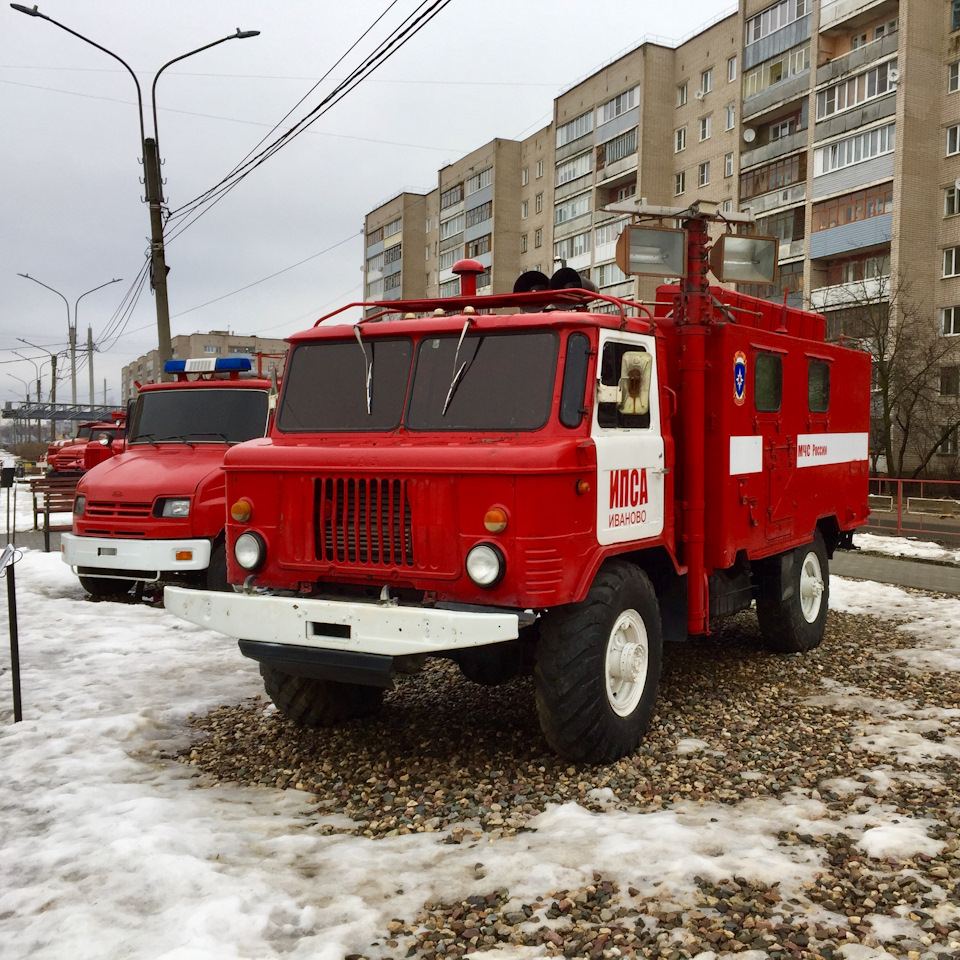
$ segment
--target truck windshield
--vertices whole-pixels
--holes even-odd
[[[543,427],[550,415],[559,339],[552,330],[526,333],[486,334],[467,333],[461,344],[459,334],[425,338],[419,344],[407,420],[408,427],[413,430],[464,430],[497,431],[532,430]]]
[[[392,430],[400,423],[413,351],[410,339],[391,340],[376,338],[363,339],[363,347],[352,338],[348,341],[333,341],[299,345],[291,351],[286,368],[283,397],[277,420],[277,427],[284,432]]]
[[[550,416],[559,341],[554,331],[483,334],[468,331],[461,341],[461,331],[422,339],[417,346],[415,367],[411,381],[414,346],[410,339],[393,340],[364,336],[360,345],[354,339],[302,344],[291,350],[276,427],[282,432],[391,431],[404,422],[409,429],[420,431],[456,430],[497,431],[533,430],[542,427]]]
[[[128,437],[128,444],[189,443],[237,443],[265,435],[268,407],[267,391],[258,389],[195,388],[161,390],[145,392],[139,398],[134,411]]]

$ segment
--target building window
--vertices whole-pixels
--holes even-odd
[[[731,152],[725,155],[724,162],[724,176],[729,177],[733,175],[734,171],[734,154]]]
[[[759,66],[744,74],[743,87],[743,97],[747,98],[757,94],[776,84],[805,72],[809,69],[809,42],[780,54],[776,59],[766,61]]]
[[[739,184],[741,201],[776,190],[784,188],[806,180],[806,154],[802,153],[794,156],[776,161],[740,174]]]
[[[398,243],[384,250],[384,264],[388,264],[396,262],[400,260],[402,256],[402,244]]]
[[[590,203],[591,195],[589,191],[577,195],[555,205],[554,216],[554,221],[556,225],[569,221],[590,212]]]
[[[383,236],[386,238],[398,233],[402,230],[402,218],[397,218],[386,225],[383,229]]]
[[[951,7],[951,32],[960,29],[960,0],[952,0]]]
[[[593,279],[598,288],[621,283],[628,279],[621,269],[614,263],[598,264],[593,271]]]
[[[769,130],[769,138],[771,141],[778,140],[793,134],[795,129],[795,118],[791,117],[771,124]]]
[[[491,235],[488,234],[484,236],[471,241],[466,244],[466,256],[469,258],[476,258],[490,251],[491,247]]]
[[[541,159],[537,161],[536,168],[536,178],[538,179],[543,176],[543,160]]]
[[[893,203],[892,199],[893,191],[892,184],[888,183],[813,204],[812,211],[812,231],[815,232],[869,219],[892,211]]]
[[[747,20],[746,27],[745,44],[754,43],[775,32],[807,14],[810,6],[810,0],[782,0],[768,7],[755,16]]]
[[[710,138],[711,134],[711,117],[708,116],[700,118],[699,123],[699,141],[702,142]]]
[[[535,213],[541,213],[543,208],[543,193],[538,193],[535,198]]]
[[[819,176],[843,168],[860,163],[881,155],[894,152],[895,146],[895,123],[890,123],[885,125],[840,141],[814,151],[814,176]]]
[[[442,271],[450,268],[458,260],[462,258],[463,254],[463,247],[458,246],[446,251],[442,252],[439,257],[439,269]]]
[[[700,90],[704,95],[712,91],[713,79],[713,73],[712,68],[701,72],[700,86]]]
[[[529,182],[529,167],[524,167],[521,172],[521,186],[526,186]]]
[[[946,188],[944,196],[944,216],[952,216],[960,213],[960,192],[955,185]]]
[[[556,146],[559,148],[592,132],[593,128],[593,110],[591,109],[558,128]]]
[[[535,240],[534,245],[536,249],[542,246],[542,229],[538,228],[535,232]]]
[[[674,192],[675,196],[679,196],[685,192],[685,171],[681,171],[675,174],[675,179]]]
[[[637,151],[637,127],[603,144],[598,147],[598,154],[603,151],[603,164],[611,164]],[[601,162],[598,158],[598,167]]]
[[[722,212],[733,212],[733,203],[732,199],[727,199],[722,202],[721,208]]]
[[[943,308],[941,312],[942,328],[943,335],[949,336],[960,335],[960,305]]]
[[[637,94],[638,88],[634,87],[614,97],[601,105],[598,110],[599,123],[605,123],[623,114],[637,105]]]
[[[384,290],[386,291],[399,288],[401,285],[401,273],[396,273],[384,278]]]
[[[632,181],[618,186],[611,191],[611,199],[615,202],[623,202],[636,194],[636,182]]]
[[[938,451],[940,455],[957,456],[958,450],[957,429],[953,428],[941,442]],[[946,430],[949,425],[943,425],[942,430]]]
[[[441,193],[440,198],[440,205],[441,209],[454,205],[462,201],[464,197],[463,183],[459,183]]]
[[[736,120],[736,105],[731,103],[725,107],[725,130],[729,131],[734,127]]]
[[[470,178],[466,182],[466,195],[469,196],[478,191],[492,185],[493,175],[493,168],[489,167]]]
[[[727,62],[727,72],[728,82],[732,82],[736,80],[737,74],[737,57],[730,57]]]
[[[684,127],[675,130],[675,135],[674,152],[677,153],[684,150],[686,145],[686,128]]]
[[[431,248],[429,244],[425,247],[425,260],[429,260],[431,257]]]
[[[954,365],[942,367],[940,371],[940,395],[943,396],[955,397],[960,395],[960,367]]]
[[[948,64],[948,93],[957,92],[960,88],[960,61]]]
[[[491,268],[488,267],[481,273],[477,277],[477,287],[480,288],[490,286],[492,282],[491,272]]]
[[[960,125],[952,125],[947,130],[947,156],[955,155],[960,152]]]
[[[383,228],[381,227],[367,234],[367,245],[372,246],[382,241],[383,237]]]
[[[213,345],[205,345],[204,352],[208,354],[221,354],[223,349],[219,346]]]
[[[756,223],[756,231],[758,236],[775,237],[782,243],[787,243],[804,238],[804,210],[801,206],[781,213],[758,219]]]
[[[526,253],[528,248],[528,234],[522,234],[520,240],[520,253]]]
[[[447,297],[458,296],[460,292],[460,278],[458,277],[440,284],[440,297]]]
[[[698,186],[703,187],[709,184],[710,180],[710,161],[706,161],[699,164],[698,171]]]
[[[464,218],[462,214],[456,216],[440,223],[440,241],[450,238],[463,231],[464,227]]]
[[[688,84],[685,82],[677,86],[676,106],[679,107],[686,105],[688,98]]]
[[[491,219],[492,215],[492,201],[486,201],[486,202],[466,211],[466,227],[471,227],[486,220]]]
[[[577,234],[554,243],[554,258],[559,260],[564,261],[586,254],[590,252],[590,231]],[[598,230],[597,244],[601,243]]]
[[[381,251],[381,253],[367,259],[367,271],[368,275],[378,273],[382,270],[384,263],[384,255]]]
[[[946,278],[960,275],[960,247],[955,246],[943,249],[942,272],[942,276]]]
[[[527,200],[521,202],[521,219],[526,219],[529,214],[529,205]]]
[[[855,50],[861,47],[867,46],[867,34],[865,33],[860,34],[852,35],[850,39],[851,46],[851,50]]]
[[[817,120],[821,120],[886,94],[896,89],[896,80],[891,77],[891,72],[897,69],[897,61],[893,60],[882,64],[823,90],[817,94]]]

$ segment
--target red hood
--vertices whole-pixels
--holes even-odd
[[[192,496],[200,483],[211,474],[219,472],[227,447],[223,444],[198,444],[192,448],[185,444],[165,444],[155,447],[145,444],[138,444],[94,467],[79,482],[78,491],[93,499],[136,501],[152,501],[157,496]]]

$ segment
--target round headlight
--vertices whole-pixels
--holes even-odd
[[[78,494],[74,502],[73,513],[76,516],[83,516],[85,509],[86,496],[83,494]]]
[[[266,553],[265,543],[259,534],[248,532],[240,535],[234,545],[234,556],[240,567],[246,570],[255,570],[261,566],[265,559]]]
[[[466,559],[466,570],[470,578],[476,585],[487,588],[495,586],[503,577],[505,570],[505,561],[502,553],[494,546],[487,544],[481,544],[472,548],[468,553]]]

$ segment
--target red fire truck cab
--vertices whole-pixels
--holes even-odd
[[[72,533],[61,535],[62,559],[74,569],[87,593],[100,597],[123,596],[136,584],[180,582],[212,589],[227,589],[224,538],[225,503],[222,464],[224,454],[232,445],[264,435],[269,420],[272,384],[267,378],[240,378],[252,368],[248,358],[168,361],[166,371],[177,375],[176,381],[142,384],[130,417],[124,450],[89,470],[78,483]]]
[[[123,436],[122,412],[111,414],[111,420],[86,422],[80,424],[74,437],[67,440],[57,441],[49,446],[46,457],[47,463],[47,473],[51,475],[61,474],[66,475],[83,473],[88,467],[86,461],[88,449],[92,444],[110,444]]]
[[[822,640],[829,595],[828,561],[838,543],[866,520],[870,355],[824,341],[824,317],[708,285],[706,216],[683,212],[686,263],[681,284],[660,287],[655,310],[586,289],[573,270],[522,276],[513,295],[476,294],[477,261],[460,261],[462,292],[457,298],[377,303],[378,312],[353,326],[322,324],[293,337],[276,418],[267,437],[233,448],[225,456],[228,577],[245,592],[205,594],[174,586],[164,592],[168,611],[236,637],[244,654],[259,661],[267,692],[282,713],[303,723],[331,723],[371,712],[395,677],[415,669],[429,656],[449,658],[473,681],[494,685],[532,667],[541,729],[552,748],[573,760],[610,761],[634,750],[648,725],[658,684],[663,640],[708,633],[718,618],[756,605],[762,636],[773,651],[808,651]]]

